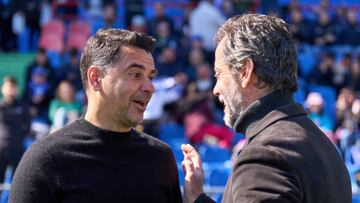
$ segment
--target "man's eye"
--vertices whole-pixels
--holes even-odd
[[[142,74],[140,73],[130,73],[129,75],[134,78],[136,79],[141,78]]]

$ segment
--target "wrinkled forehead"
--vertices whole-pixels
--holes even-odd
[[[224,50],[227,39],[225,38],[223,38],[218,44],[216,48],[215,55],[215,62],[214,66],[215,70],[218,69],[223,68],[227,66],[229,66],[228,65],[225,59],[225,55]]]
[[[152,54],[143,49],[132,46],[127,46],[127,45],[121,47],[121,55],[120,60],[135,60],[140,62],[151,67],[154,67],[154,60]]]

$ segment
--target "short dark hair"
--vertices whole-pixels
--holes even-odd
[[[244,15],[238,15],[228,19],[224,25],[222,25],[216,35],[216,43],[218,44],[222,39],[226,39],[224,51],[227,62],[230,66],[231,70],[234,71],[241,69],[246,58],[250,58],[254,63],[254,70],[255,74],[259,78],[259,82],[256,84],[259,89],[269,85],[275,90],[289,90],[294,93],[297,89],[297,69],[298,67],[296,50],[290,33],[285,22],[281,19],[275,16],[271,16],[259,14],[246,14]]]
[[[2,85],[8,82],[13,85],[16,85],[17,87],[18,83],[18,82],[16,78],[12,76],[6,76],[3,78]]]
[[[117,63],[120,58],[121,54],[121,46],[128,45],[143,49],[148,52],[152,52],[156,43],[154,38],[143,33],[135,32],[122,29],[102,29],[97,31],[95,35],[89,38],[80,59],[80,69],[82,81],[83,85],[86,90],[87,86],[87,72],[90,66],[95,65],[100,67],[105,70],[106,69]]]

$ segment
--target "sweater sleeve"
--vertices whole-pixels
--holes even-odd
[[[175,157],[169,147],[168,149],[169,158],[169,162],[170,176],[172,177],[170,189],[170,201],[168,202],[179,203],[183,203],[182,198],[179,181],[179,177],[176,164]]]
[[[11,203],[38,203],[53,202],[55,198],[56,184],[56,178],[54,178],[54,164],[49,152],[45,151],[42,147],[34,143],[24,155],[15,173],[10,192],[9,201]]]
[[[302,202],[303,196],[300,180],[290,162],[279,152],[269,147],[264,147],[258,146],[245,149],[240,153],[239,158],[235,164],[230,180],[232,186],[226,198],[231,198],[235,202],[265,202],[288,203],[298,203]]]

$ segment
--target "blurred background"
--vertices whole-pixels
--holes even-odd
[[[6,108],[0,105],[1,115],[13,116],[14,120],[10,123],[0,116],[0,131],[7,131],[0,135],[0,150],[15,153],[6,145],[19,127],[24,126],[21,137],[12,144],[24,150],[35,141],[60,128],[81,116],[86,110],[86,98],[82,88],[79,66],[79,57],[88,38],[101,28],[122,28],[147,33],[157,38],[157,45],[153,54],[159,74],[154,81],[156,90],[145,114],[144,123],[136,128],[168,143],[172,148],[178,164],[181,186],[184,176],[181,168],[182,154],[179,146],[184,143],[190,143],[196,146],[203,158],[205,174],[205,191],[219,202],[232,166],[232,159],[241,148],[244,142],[244,136],[226,127],[223,121],[223,106],[212,94],[212,89],[215,83],[213,68],[215,44],[214,37],[219,26],[229,17],[238,14],[254,12],[281,16],[288,23],[297,47],[299,64],[298,75],[299,88],[293,97],[306,108],[310,117],[325,133],[332,141],[342,156],[351,176],[353,196],[353,202],[360,202],[360,0],[110,0],[0,0],[0,81],[15,81],[15,88],[6,88],[2,85],[1,98],[16,97],[24,108],[24,112],[16,114],[6,114]],[[6,203],[13,170],[11,159],[0,163],[0,168],[6,168],[4,184],[0,184],[1,203]]]

